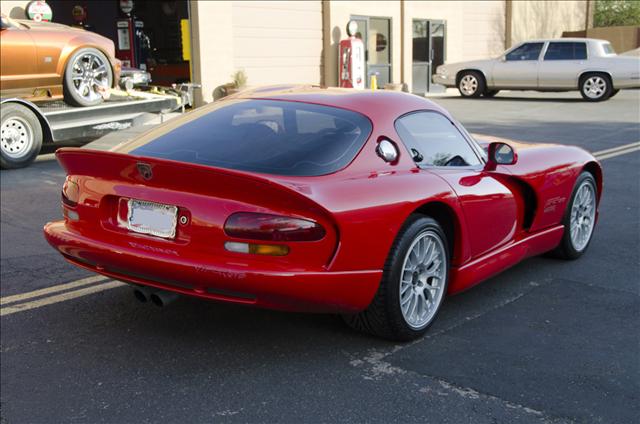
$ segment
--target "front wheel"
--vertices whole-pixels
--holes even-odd
[[[565,228],[563,238],[560,245],[556,251],[559,256],[565,259],[576,259],[582,255],[586,250],[590,243],[595,225],[597,202],[597,186],[594,178],[592,174],[586,171],[581,173],[577,180],[569,203],[565,212],[563,223]]]
[[[433,218],[417,215],[411,217],[400,232],[389,254],[378,291],[366,310],[358,314],[344,317],[346,323],[355,329],[392,340],[408,341],[422,336],[434,321],[446,294],[449,269],[449,256],[446,238],[441,226]]]
[[[606,75],[598,73],[591,73],[583,76],[580,80],[579,88],[583,99],[592,102],[597,102],[605,100],[611,96],[613,88],[609,79]]]
[[[485,92],[485,83],[484,78],[479,72],[471,71],[465,71],[459,76],[458,81],[458,88],[461,96],[466,97],[475,98],[480,97],[481,94]]]
[[[30,109],[23,105],[11,103],[6,103],[1,106],[0,141],[0,164],[2,169],[12,169],[26,167],[34,161],[40,151],[43,138],[43,134],[41,124],[37,117]]]

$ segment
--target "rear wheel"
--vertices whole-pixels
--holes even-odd
[[[561,243],[556,252],[560,257],[566,259],[576,259],[582,255],[588,247],[592,237],[595,224],[597,201],[597,186],[594,178],[592,174],[586,171],[581,174],[577,180],[569,203],[567,206],[563,220],[565,230]]]
[[[103,102],[103,93],[111,88],[113,83],[113,74],[108,59],[103,53],[96,49],[92,48],[84,48],[76,52],[69,60],[65,69],[63,89],[65,102],[74,106],[92,106],[97,105]]]
[[[610,98],[616,95],[621,90],[619,89],[616,89],[612,90],[610,97],[609,95]]]
[[[25,167],[34,161],[40,150],[42,143],[43,135],[40,123],[36,115],[29,108],[20,104],[6,103],[1,106],[0,141],[0,154],[1,152],[0,164],[2,169],[12,169]]]
[[[458,88],[461,96],[475,98],[480,97],[481,94],[485,92],[486,86],[484,78],[479,72],[473,71],[463,71],[458,78]]]
[[[595,102],[602,101],[607,99],[612,95],[613,88],[609,78],[606,74],[598,73],[589,73],[584,75],[580,79],[579,87],[582,96],[586,101]]]
[[[395,241],[388,258],[378,292],[366,310],[361,313],[344,317],[346,323],[355,329],[388,339],[405,341],[414,339],[423,335],[434,321],[446,294],[449,269],[449,256],[445,234],[436,220],[416,214],[408,220]]]

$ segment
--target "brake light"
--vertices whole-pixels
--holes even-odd
[[[64,182],[61,195],[63,203],[68,206],[72,207],[76,206],[79,200],[79,187],[77,183],[70,179],[70,177],[67,177]]]
[[[232,237],[256,240],[281,241],[314,241],[321,240],[326,234],[325,229],[319,224],[313,221],[309,220],[290,217],[259,213],[239,212],[231,215],[225,223],[224,228],[225,233]]]

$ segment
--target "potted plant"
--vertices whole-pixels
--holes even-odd
[[[241,69],[236,71],[231,75],[232,83],[227,84],[226,94],[229,95],[234,94],[242,90],[246,85],[248,79],[246,73]]]

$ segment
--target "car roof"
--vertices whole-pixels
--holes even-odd
[[[229,97],[240,99],[257,99],[291,101],[295,101],[342,108],[358,112],[373,118],[383,113],[387,116],[398,116],[418,110],[432,110],[450,116],[445,110],[433,102],[423,97],[398,91],[384,90],[364,90],[349,88],[325,87],[309,85],[279,85],[250,89]]]
[[[600,43],[604,42],[608,43],[609,41],[601,39],[586,38],[576,37],[568,37],[566,38],[543,39],[537,39],[527,40],[520,43],[520,44],[532,42],[595,42]]]

